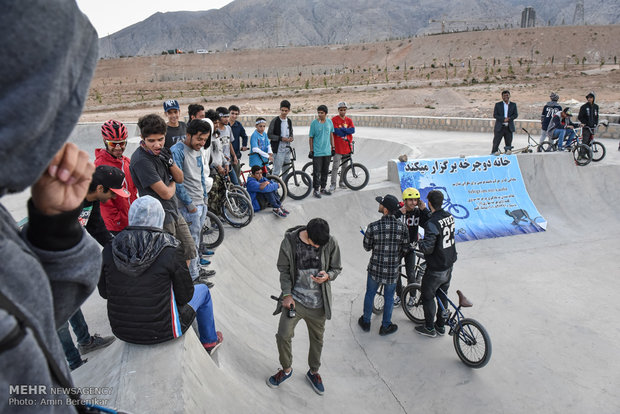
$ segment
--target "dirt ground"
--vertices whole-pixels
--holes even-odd
[[[111,118],[132,123],[146,113],[162,113],[162,100],[178,98],[184,112],[189,103],[200,103],[207,108],[237,104],[245,114],[275,115],[282,99],[291,100],[293,113],[314,113],[318,104],[326,104],[334,113],[337,102],[344,100],[349,103],[350,113],[391,114],[427,116],[491,117],[494,102],[499,101],[502,89],[509,89],[518,105],[520,119],[538,119],[550,92],[560,93],[560,103],[576,108],[584,101],[586,92],[595,91],[602,114],[620,114],[620,67],[617,61],[620,49],[615,39],[620,38],[620,25],[610,26],[578,26],[456,33],[367,44],[229,51],[207,54],[169,55],[100,60],[81,122],[101,122]]]

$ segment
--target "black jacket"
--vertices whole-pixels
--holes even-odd
[[[599,113],[599,109],[598,105],[594,103],[590,106],[589,102],[581,106],[579,112],[578,116],[578,120],[583,124],[588,126],[592,128],[597,126],[598,124]]]
[[[455,246],[454,232],[455,228],[453,215],[442,209],[434,211],[425,226],[425,234],[423,239],[419,241],[419,248],[424,254],[427,265],[427,269],[432,270],[441,271],[449,269],[457,259],[457,254]]]
[[[281,140],[281,121],[280,116],[273,118],[270,122],[267,132],[268,136],[270,140],[273,153],[276,154]],[[293,130],[292,121],[287,116],[287,121],[289,132],[289,137],[293,137]]]
[[[187,304],[192,298],[194,289],[180,242],[160,229],[129,226],[115,237],[103,250],[103,259],[102,272],[98,286],[100,295],[107,300],[108,317],[114,335],[126,342],[141,344],[151,344],[163,342],[182,335],[191,325],[195,316],[194,310]]]
[[[504,102],[500,101],[495,104],[493,116],[496,120],[494,128],[494,132],[500,131],[503,125],[504,119]],[[516,103],[509,101],[508,106],[508,119],[509,117],[508,127],[510,131],[515,132],[515,128],[514,121],[518,116],[518,112]]]
[[[421,211],[418,207],[411,211],[407,211],[404,215],[399,209],[394,215],[397,219],[401,219],[408,229],[409,235],[409,242],[412,243],[418,241],[419,236],[419,232],[418,227],[420,226],[424,227],[425,224],[431,215],[431,211],[427,207]]]
[[[100,201],[95,201],[91,202],[85,199],[82,205],[82,211],[79,219],[87,231],[101,246],[105,246],[113,237],[106,227],[100,212]]]

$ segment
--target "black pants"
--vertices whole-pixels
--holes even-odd
[[[331,158],[330,156],[313,156],[313,186],[314,190],[318,190],[320,188],[322,190],[326,188]]]
[[[513,132],[510,130],[509,126],[502,125],[501,129],[499,131],[495,131],[494,134],[493,145],[491,153],[495,153],[495,152],[499,151],[499,146],[503,137],[505,144],[505,149],[512,149]]]
[[[593,135],[589,127],[584,126],[582,130],[582,142],[587,145],[591,145],[590,144],[593,139]]]
[[[445,322],[440,312],[438,312],[435,303],[435,297],[438,290],[440,289],[447,294],[450,284],[452,268],[451,266],[449,269],[441,271],[437,271],[426,269],[425,273],[422,279],[421,292],[421,296],[425,318],[425,324],[428,330],[434,329],[434,324],[435,314],[437,313],[437,325],[441,327],[444,326]],[[443,295],[440,300],[445,309],[448,305],[447,298]]]

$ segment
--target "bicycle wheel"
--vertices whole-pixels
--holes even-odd
[[[457,325],[453,335],[453,343],[457,354],[464,364],[473,368],[481,368],[485,366],[490,359],[492,352],[492,347],[490,337],[485,328],[480,323],[473,319],[465,318]]]
[[[307,173],[312,179],[313,175],[313,162],[311,161],[307,163],[302,167],[302,171]]]
[[[421,284],[416,283],[412,284],[409,284],[403,291],[401,295],[401,305],[406,316],[415,323],[420,324],[425,323],[424,312],[421,299]]]
[[[214,214],[208,210],[206,219],[204,224],[201,230],[200,239],[200,250],[208,249],[212,249],[218,246],[223,242],[224,238],[224,228],[223,224],[219,218]]]
[[[363,165],[359,163],[354,163],[348,165],[342,172],[343,176],[343,180],[346,186],[353,190],[359,190],[363,188],[368,184],[369,180],[369,173],[367,168]]]
[[[450,204],[448,207],[448,212],[452,214],[454,218],[463,219],[469,217],[469,213],[467,209],[463,206],[459,204]]]
[[[572,150],[574,160],[577,165],[582,166],[588,165],[592,160],[593,156],[592,149],[588,146],[584,144],[579,144]]]
[[[372,312],[377,315],[382,314],[384,307],[384,285],[380,284],[373,301],[373,305]]]
[[[308,174],[302,171],[297,171],[286,175],[283,180],[285,183],[287,189],[288,195],[291,199],[300,200],[304,198],[309,195],[312,189],[312,180]]]
[[[238,228],[246,226],[251,222],[254,212],[251,202],[242,194],[233,192],[229,192],[223,201],[222,206],[222,215],[227,222],[232,226]]]
[[[606,154],[606,150],[605,146],[601,143],[597,141],[593,141],[589,144],[593,154],[592,159],[592,161],[596,162],[600,161],[604,158]]]
[[[556,149],[553,143],[549,141],[544,141],[540,143],[537,148],[537,152],[551,152],[556,150]]]
[[[265,177],[270,180],[278,183],[279,187],[277,191],[277,193],[279,197],[281,202],[283,202],[287,196],[288,194],[287,188],[284,182],[279,176],[273,175],[270,174]]]
[[[251,198],[245,187],[238,185],[233,185],[232,190],[234,192],[240,193],[240,194],[244,195],[247,199],[251,201]]]

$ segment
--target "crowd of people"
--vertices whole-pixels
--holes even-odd
[[[213,251],[200,248],[200,231],[225,179],[238,184],[243,153],[249,151],[250,176],[246,182],[253,208],[258,211],[268,205],[279,218],[290,214],[277,197],[277,184],[264,178],[266,164],[273,161],[275,174],[280,174],[290,158],[294,136],[288,100],[280,102],[280,115],[270,120],[257,118],[250,138],[238,118],[241,109],[235,105],[206,110],[201,104],[190,104],[186,123],[177,99],[163,102],[164,116],[149,114],[139,118],[140,144],[130,157],[126,154],[128,131],[121,121],[109,120],[101,126],[103,148],[96,149],[93,164],[88,154],[66,141],[81,112],[97,59],[97,34],[73,2],[30,1],[37,12],[26,15],[11,7],[0,18],[7,31],[6,53],[21,59],[8,59],[0,69],[0,86],[12,102],[0,101],[13,119],[27,110],[38,109],[37,123],[1,124],[0,140],[9,150],[1,152],[0,195],[31,189],[27,224],[20,230],[4,206],[0,207],[1,243],[0,337],[1,389],[17,384],[35,384],[46,387],[67,387],[72,406],[80,407],[80,396],[72,391],[71,371],[88,361],[80,355],[114,344],[116,338],[134,344],[156,344],[182,336],[196,320],[200,342],[209,356],[223,343],[223,333],[217,330],[211,293],[215,271],[208,268]],[[420,334],[432,338],[445,332],[443,316],[436,311],[435,298],[438,288],[447,292],[456,258],[454,217],[442,209],[444,193],[433,189],[424,201],[416,188],[406,188],[401,202],[392,194],[377,198],[381,217],[367,226],[362,245],[370,254],[363,311],[357,323],[365,333],[371,329],[372,300],[380,284],[385,286],[385,302],[379,335],[393,335],[398,329],[391,319],[395,293],[400,289],[399,265],[404,257],[408,282],[414,281],[415,244],[423,254],[427,265],[420,286],[426,324],[414,328]],[[304,320],[309,330],[308,381],[319,395],[326,391],[319,372],[326,320],[333,316],[331,284],[342,271],[339,245],[325,220],[318,218],[285,231],[277,259],[281,293],[277,312],[281,313],[275,340],[282,368],[266,381],[274,389],[293,375],[291,342],[297,322]],[[330,195],[344,184],[337,177],[342,157],[350,152],[355,126],[346,114],[348,105],[340,101],[337,115],[329,120],[327,105],[319,105],[309,133],[309,155],[313,163],[313,195],[317,198]],[[80,306],[96,287],[106,302],[113,337],[91,335]],[[492,152],[497,153],[502,138],[509,152],[518,108],[506,90],[493,110],[496,121]],[[560,145],[572,139],[569,109],[557,106],[558,94],[552,94],[540,120],[548,137],[558,138]],[[578,114],[579,123],[594,128],[598,123],[598,109],[592,92]],[[9,398],[1,398],[0,411],[7,411]],[[77,335],[77,349],[70,336],[69,324]],[[33,407],[32,412],[51,412],[49,407]],[[418,241],[418,228],[425,228],[424,238]],[[33,99],[47,96],[43,105]],[[37,48],[21,48],[34,41]]]
[[[581,105],[577,118],[579,123],[571,122],[572,111],[569,106],[562,107],[559,103],[559,95],[553,91],[550,95],[550,101],[544,105],[541,116],[541,142],[548,140],[552,141],[557,140],[557,147],[560,152],[569,148],[572,142],[576,137],[575,128],[583,127],[582,139],[584,144],[589,145],[593,139],[594,134],[599,123],[599,107],[595,102],[595,92],[589,92],[585,97],[587,102]],[[512,143],[515,128],[514,121],[518,116],[517,104],[510,100],[511,95],[507,89],[501,92],[502,101],[496,103],[492,114],[495,120],[493,141],[491,155],[500,155],[499,145],[504,138],[504,151],[509,154],[513,148]]]

